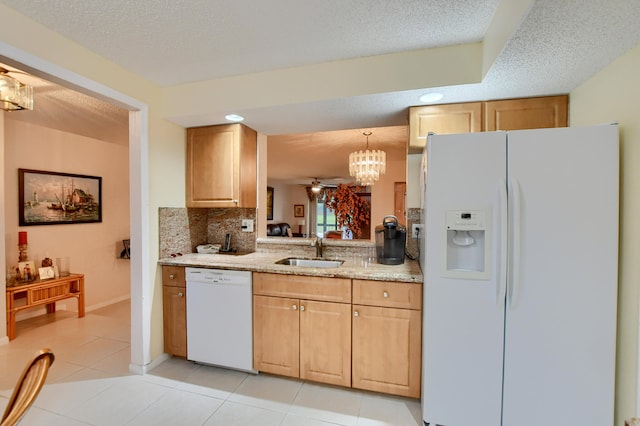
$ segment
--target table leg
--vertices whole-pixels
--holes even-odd
[[[49,313],[55,313],[56,311],[56,304],[57,303],[54,302],[46,304],[46,312]]]
[[[7,310],[6,315],[6,319],[7,335],[9,340],[14,340],[16,332],[15,325],[15,320],[14,301],[14,297],[13,293],[6,293],[6,308]]]
[[[7,311],[7,335],[9,339],[10,340],[11,340],[15,339],[16,331],[15,312],[11,311]]]
[[[85,315],[85,302],[84,281],[84,277],[79,278],[79,285],[78,306],[78,318],[86,316]]]

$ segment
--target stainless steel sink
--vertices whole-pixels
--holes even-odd
[[[303,267],[326,268],[332,268],[339,267],[345,261],[341,260],[313,259],[307,258],[294,258],[290,257],[279,260],[275,262],[276,264],[292,266]]]

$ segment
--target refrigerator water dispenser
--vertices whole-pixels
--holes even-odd
[[[485,210],[447,210],[446,217],[445,248],[446,252],[443,276],[452,278],[475,279],[487,279],[489,275],[489,248],[488,215]]]

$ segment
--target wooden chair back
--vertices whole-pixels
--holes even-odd
[[[51,350],[46,348],[37,352],[34,357],[25,367],[15,387],[4,412],[0,426],[12,426],[18,423],[36,398],[44,384],[49,369],[55,358]]]

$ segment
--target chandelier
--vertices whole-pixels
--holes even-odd
[[[369,150],[369,143],[368,139],[372,132],[366,131],[362,133],[366,138],[366,151],[360,151],[354,152],[349,155],[349,170],[350,176],[354,177],[359,185],[366,186],[371,186],[386,172],[386,152],[379,150]]]
[[[7,111],[23,110],[24,109],[33,110],[33,86],[27,85],[8,75],[9,71],[1,67],[0,68],[0,109]]]

